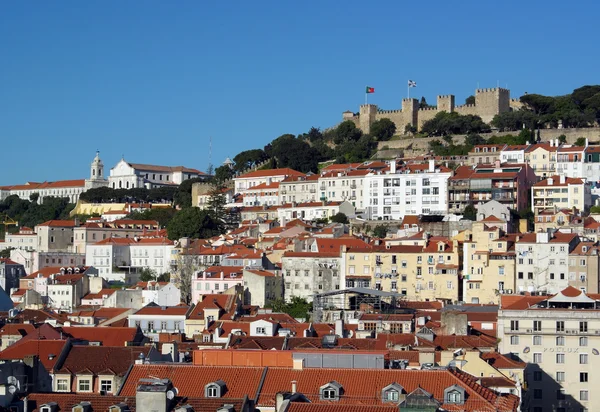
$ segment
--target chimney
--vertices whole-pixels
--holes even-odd
[[[303,368],[304,359],[302,358],[293,358],[293,364],[292,369],[295,370],[302,370]]]
[[[589,143],[588,138],[586,138],[585,141],[585,147],[588,147]]]
[[[298,381],[294,380],[292,382],[291,380],[292,390],[291,388],[291,393],[294,394],[297,392],[297,382]]]
[[[171,411],[169,394],[175,396],[176,391],[169,379],[140,379],[137,387],[136,396],[136,410],[144,411],[163,412]]]
[[[390,162],[390,174],[395,174],[396,172],[396,161],[395,159]]]
[[[559,147],[559,140],[557,139],[555,139],[555,146],[558,147]]]
[[[554,147],[554,141],[552,139],[548,142],[550,143],[550,147]]]
[[[566,176],[563,174],[561,174],[560,177],[560,184],[565,184],[566,182]]]
[[[499,168],[501,167],[501,163],[500,160],[495,160],[495,168]]]
[[[340,338],[344,338],[344,323],[343,319],[339,319],[335,321],[335,334]]]
[[[434,172],[435,168],[435,160],[433,159],[429,159],[429,167],[428,171],[430,172]]]
[[[554,179],[552,178],[548,178],[547,180],[548,186],[552,186],[554,183]]]

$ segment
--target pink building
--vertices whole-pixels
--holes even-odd
[[[201,301],[203,295],[214,294],[220,294],[225,292],[229,289],[239,285],[243,285],[243,266],[212,266],[202,272],[198,272],[196,276],[192,281],[192,302],[197,302]]]

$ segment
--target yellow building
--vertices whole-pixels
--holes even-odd
[[[430,237],[421,245],[398,245],[394,246],[382,244],[365,248],[348,248],[342,251],[342,272],[345,277],[353,278],[358,275],[370,276],[370,287],[377,290],[399,293],[412,301],[427,301],[442,300],[448,302],[458,302],[460,253],[458,242],[442,237]]]
[[[542,143],[531,145],[525,150],[525,160],[532,168],[538,179],[543,179],[556,173],[557,148],[552,141],[549,143]]]
[[[501,228],[487,226],[484,222],[474,222],[471,231],[466,233],[466,239],[463,246],[463,300],[467,303],[499,303],[500,295],[504,293],[513,293],[515,288],[515,259],[514,242],[516,235],[505,235]]]
[[[533,185],[532,190],[532,203],[533,210],[536,215],[545,210],[551,208],[565,209],[576,208],[580,210],[587,210],[592,203],[591,191],[589,186],[585,185],[585,179],[567,177],[564,175],[553,175]]]

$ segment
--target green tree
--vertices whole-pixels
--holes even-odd
[[[584,137],[580,137],[575,141],[575,145],[578,146],[582,147],[585,146],[586,142],[586,139]]]
[[[374,237],[379,238],[385,238],[387,237],[388,227],[387,225],[381,224],[374,227],[373,232],[372,232]]]
[[[600,206],[592,206],[590,209],[590,213],[595,214],[600,214]]]
[[[190,207],[178,211],[169,222],[167,228],[168,237],[172,240],[176,240],[184,237],[196,239],[198,238],[203,239],[212,237],[221,233],[222,225],[211,218],[209,211],[201,210],[197,207]]]
[[[177,210],[171,207],[152,207],[154,208],[147,209],[140,211],[134,211],[130,213],[126,216],[127,219],[142,220],[153,220],[158,222],[161,227],[166,227],[170,221],[177,212]]]
[[[38,200],[40,196],[39,193],[33,193],[29,196],[29,200],[33,203],[37,203]]]
[[[139,280],[143,282],[154,281],[156,281],[158,276],[155,270],[146,267],[141,269],[139,277]]]
[[[428,104],[425,97],[423,96],[422,96],[419,103],[419,109],[424,109],[432,107],[432,106]]]
[[[9,247],[0,251],[0,258],[5,259],[6,259],[10,258],[11,250],[12,250],[16,249],[13,247]]]
[[[268,155],[264,150],[260,149],[252,149],[250,150],[242,151],[233,158],[233,160],[235,163],[235,168],[238,172],[242,172],[257,164],[261,163],[267,159],[268,159]]]
[[[334,143],[339,144],[359,140],[362,135],[362,131],[356,127],[356,125],[352,120],[348,120],[339,124],[339,125],[336,129],[336,133],[334,139]]]
[[[417,128],[409,123],[408,122],[405,126],[404,130],[404,134],[409,135],[407,134],[412,134],[416,133],[417,129]]]
[[[177,187],[177,189],[173,196],[173,201],[176,206],[183,208],[192,206],[192,198],[191,193],[193,184],[196,183],[204,182],[204,179],[200,178],[195,178],[191,179],[185,180]]]
[[[465,208],[463,212],[463,218],[468,220],[475,221],[477,216],[477,211],[473,204],[468,204]]]
[[[567,138],[566,135],[563,134],[559,136],[558,139],[561,144],[565,144],[567,142]]]
[[[481,145],[486,144],[486,139],[485,139],[478,134],[470,134],[465,137],[465,144],[471,146]]]
[[[536,127],[540,119],[537,115],[530,111],[526,110],[519,110],[515,111],[509,111],[495,115],[490,124],[501,131],[517,131],[523,129],[524,125],[527,128],[532,129]]]
[[[276,299],[271,302],[270,306],[274,312],[281,313],[288,313],[291,317],[299,319],[303,319],[307,322],[310,318],[310,312],[312,312],[312,304],[305,299],[297,296],[292,296],[291,300],[288,304],[282,299]]]
[[[453,134],[472,134],[486,132],[490,131],[489,126],[483,122],[479,116],[469,115],[461,115],[456,112],[450,113],[443,111],[436,114],[434,118],[424,122],[421,131],[430,136],[443,136]]]
[[[234,177],[235,173],[233,168],[232,170],[229,166],[223,165],[221,166],[220,166],[215,169],[215,173],[213,181],[217,184],[222,184],[227,181]]]
[[[390,139],[394,135],[396,131],[396,126],[394,122],[387,118],[383,118],[372,123],[370,130],[373,137],[379,141],[386,141]]]
[[[307,136],[308,140],[312,142],[321,141],[323,140],[323,134],[320,129],[315,127],[311,127],[311,128],[307,134]]]
[[[330,218],[331,222],[338,223],[347,224],[349,223],[349,219],[348,218],[344,213],[340,212],[334,215]]]
[[[465,104],[470,105],[475,105],[476,103],[476,101],[475,96],[471,95],[465,99]]]
[[[217,222],[220,226],[220,230],[222,231],[226,221],[226,215],[227,213],[225,208],[226,202],[226,198],[222,187],[215,185],[214,184],[209,193],[209,198],[206,207],[206,209],[213,221]]]
[[[304,173],[318,171],[318,163],[321,159],[318,151],[310,145],[303,139],[299,139],[290,134],[285,134],[272,141],[269,148],[270,155],[277,160],[277,167],[287,167]]]

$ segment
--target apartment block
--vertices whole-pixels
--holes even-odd
[[[531,192],[532,202],[532,209],[536,215],[545,210],[554,208],[563,209],[568,209],[575,208],[582,211],[589,209],[592,203],[592,199],[590,186],[581,178],[574,178],[568,177],[564,175],[554,175],[538,182],[533,185]]]

